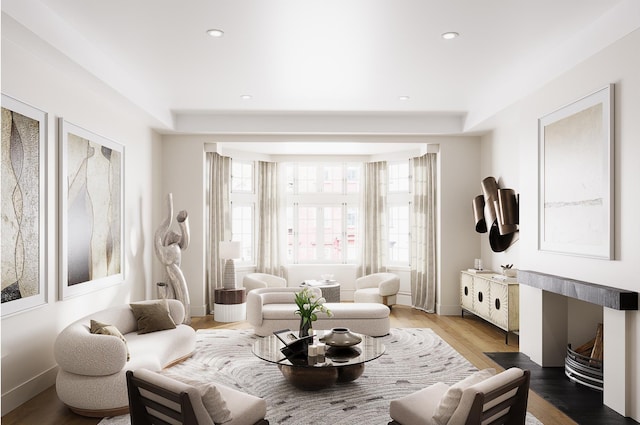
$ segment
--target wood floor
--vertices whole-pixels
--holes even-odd
[[[467,315],[463,318],[456,316],[440,316],[433,314],[427,314],[404,306],[395,306],[391,314],[391,327],[430,327],[440,336],[478,368],[494,367],[501,371],[501,367],[482,353],[487,352],[519,352],[517,336],[509,335],[509,345],[506,345],[503,331],[471,315]],[[95,425],[101,420],[93,418],[86,418],[73,414],[56,398],[55,387],[51,387],[3,417],[1,423],[6,425]],[[545,425],[577,424],[535,393],[530,391],[528,410]],[[213,321],[211,316],[194,318],[192,325],[195,329],[222,328],[233,329],[250,328],[247,322],[229,323],[220,323]]]

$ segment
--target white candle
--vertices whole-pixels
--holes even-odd
[[[317,354],[320,355],[324,355],[325,353],[326,347],[325,343],[320,342],[320,343],[317,344]]]
[[[317,354],[317,346],[313,344],[312,344],[308,346],[308,356],[311,357],[315,357]]]

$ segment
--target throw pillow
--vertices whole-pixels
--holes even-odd
[[[491,377],[495,374],[495,369],[491,368],[489,369],[485,369],[476,372],[466,378],[451,386],[443,396],[433,416],[433,420],[439,425],[446,425],[450,419],[460,402],[464,390]]]
[[[216,386],[212,383],[205,383],[176,375],[166,374],[167,376],[189,385],[195,387],[201,395],[204,406],[212,420],[216,424],[222,424],[231,421],[233,418],[225,400]]]
[[[137,334],[143,334],[158,331],[176,328],[176,325],[170,315],[166,300],[158,300],[157,302],[147,303],[129,304],[137,321],[138,327]]]
[[[91,319],[90,324],[90,332],[93,334],[98,334],[114,336],[120,338],[124,343],[126,348],[127,354],[127,361],[131,360],[130,359],[130,355],[126,340],[121,332],[114,326],[101,323]]]

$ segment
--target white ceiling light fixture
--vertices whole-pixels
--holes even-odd
[[[220,29],[210,29],[206,31],[208,35],[215,38],[219,38],[224,36],[224,31]]]
[[[448,40],[454,39],[458,37],[459,37],[460,34],[456,32],[446,32],[441,35],[443,39]]]
[[[410,100],[410,96],[404,95],[400,96],[397,98],[401,101],[406,101]]]
[[[253,96],[248,94],[244,94],[240,96],[241,99],[246,100],[250,100],[254,97]]]

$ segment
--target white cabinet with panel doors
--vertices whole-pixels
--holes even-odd
[[[501,275],[494,273],[476,273],[469,271],[462,271],[460,277],[460,299],[463,317],[465,311],[474,314],[506,331],[505,343],[508,343],[508,333],[519,331],[519,286],[515,278],[505,278]]]

